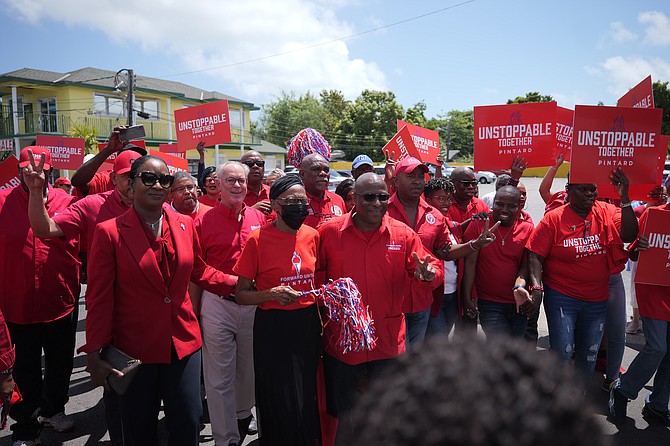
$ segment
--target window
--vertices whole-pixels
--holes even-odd
[[[19,119],[23,119],[25,115],[24,114],[24,106],[23,99],[22,95],[17,97],[18,107],[18,117]],[[11,98],[9,98],[8,101],[9,109],[10,113],[14,113],[13,103]]]
[[[159,101],[155,100],[136,98],[135,102],[134,107],[136,113],[145,113],[149,115],[148,119],[138,115],[137,117],[141,119],[155,120],[159,120]]]
[[[231,128],[242,129],[244,128],[243,111],[242,109],[229,109],[230,120],[230,124]]]
[[[100,94],[94,94],[94,113],[97,115],[117,117],[126,116],[126,111],[124,105],[124,101],[120,98],[112,96],[107,96]]]

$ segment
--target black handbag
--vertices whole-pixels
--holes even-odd
[[[123,376],[120,377],[110,373],[107,377],[107,381],[112,390],[119,395],[123,395],[126,391],[138,370],[141,364],[141,360],[133,358],[110,345],[103,348],[101,352],[101,359],[109,363],[114,368],[122,372]]]

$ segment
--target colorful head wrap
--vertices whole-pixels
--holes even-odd
[[[313,153],[317,153],[324,157],[326,160],[330,161],[331,149],[330,145],[318,131],[310,128],[307,128],[302,130],[292,138],[287,146],[287,156],[289,164],[299,167],[304,157],[309,154]]]

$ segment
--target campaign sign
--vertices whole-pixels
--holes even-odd
[[[556,102],[530,103],[474,107],[474,140],[475,170],[509,169],[516,156],[524,157],[529,167],[538,167],[551,166],[555,164]]]
[[[642,233],[648,238],[649,244],[649,248],[640,252],[637,270],[635,277],[635,282],[654,285],[666,286],[670,286],[670,211],[651,208],[648,212],[647,220]]]
[[[188,160],[180,158],[167,153],[165,153],[151,149],[150,151],[150,155],[158,157],[162,159],[167,163],[168,168],[170,175],[178,171],[184,171],[188,172]]]
[[[18,165],[19,161],[14,155],[10,155],[9,157],[0,163],[0,190],[4,189],[13,188],[20,185],[20,179],[18,175]]]
[[[186,151],[178,148],[178,145],[173,143],[174,144],[159,144],[159,151],[164,153],[168,153],[174,156],[184,159],[186,159]]]
[[[654,101],[651,74],[649,76],[639,83],[620,98],[617,102],[618,107],[649,108],[654,108]]]
[[[595,184],[599,186],[599,195],[614,198],[606,193],[610,180],[611,171],[620,167],[624,171],[631,183],[648,184],[653,183],[657,180],[658,157],[658,149],[657,145],[661,129],[662,109],[646,109],[636,108],[576,105],[575,109],[574,130],[570,171],[570,182],[575,183]]]
[[[200,141],[205,141],[205,145],[209,146],[217,144],[223,144],[231,142],[231,135],[228,100],[222,100],[216,102],[175,110],[174,115],[176,124],[177,142],[180,149],[184,151],[190,149],[195,148]]]
[[[437,165],[437,158],[440,154],[440,141],[438,132],[408,123],[401,120],[397,120],[397,131],[401,130],[405,125],[409,131],[414,144],[421,161]]]
[[[554,159],[556,158],[561,154],[563,154],[563,160],[569,162],[571,159],[571,153],[573,134],[574,111],[563,107],[557,106],[556,111],[556,146]]]
[[[79,168],[83,163],[83,159],[85,154],[85,140],[82,138],[71,138],[58,136],[44,135],[37,135],[36,140],[36,145],[48,149],[51,154],[52,162],[52,167],[56,169],[75,170]]]
[[[14,150],[13,139],[0,139],[0,151],[13,151]]]
[[[394,136],[382,149],[387,158],[393,157],[395,161],[399,161],[407,157],[413,157],[422,160],[415,147],[410,133],[406,125],[400,130]]]
[[[663,176],[664,164],[670,138],[670,136],[660,135],[658,139],[657,146],[658,166],[657,164],[656,182],[647,184],[629,184],[629,197],[633,200],[649,201],[649,194],[656,186],[661,185]],[[611,194],[617,194],[612,196],[613,197],[618,198],[618,194],[615,189]],[[610,187],[614,190],[614,185]]]

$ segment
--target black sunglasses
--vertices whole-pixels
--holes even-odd
[[[374,202],[377,198],[381,202],[386,202],[389,200],[390,196],[389,194],[385,193],[376,194],[372,193],[367,193],[363,194],[355,194],[362,197],[363,197],[364,201],[369,202]]]
[[[244,164],[248,166],[250,168],[254,166],[259,167],[264,167],[265,165],[265,161],[263,160],[255,160],[257,161],[251,160],[249,160],[244,162]]]
[[[459,183],[465,187],[470,186],[476,187],[478,185],[478,181],[476,180],[458,180]]]
[[[150,172],[140,172],[139,176],[143,184],[148,187],[152,187],[158,182],[162,188],[166,189],[172,186],[174,180],[174,176],[166,174],[157,175],[157,174]]]

